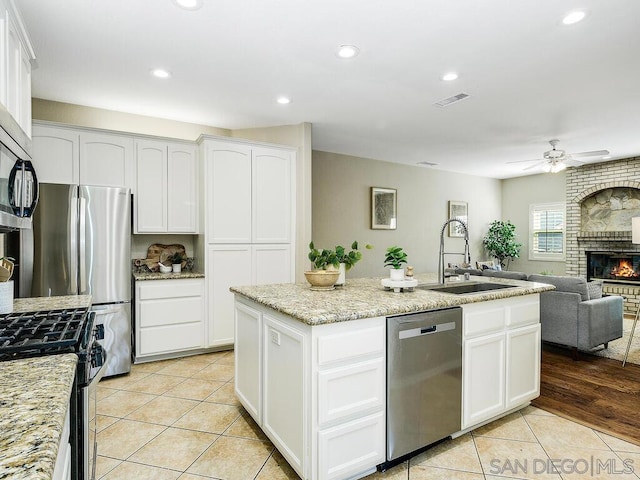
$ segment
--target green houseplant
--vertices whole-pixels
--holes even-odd
[[[167,258],[171,261],[172,267],[173,273],[177,273],[181,272],[181,268],[183,259],[182,255],[178,252],[177,251]]]
[[[490,255],[498,260],[502,268],[508,269],[508,266],[511,259],[518,258],[522,244],[516,241],[515,225],[508,220],[506,221],[495,220],[490,224],[489,229],[483,239],[483,244],[485,248]]]
[[[402,247],[394,246],[387,248],[384,263],[384,267],[390,267],[390,278],[393,280],[400,280],[404,279],[404,269],[401,264],[407,264],[407,254],[403,251]]]
[[[309,252],[308,257],[312,264],[312,270],[304,272],[305,277],[310,284],[312,290],[332,290],[339,276],[339,262],[335,251],[327,249],[317,249],[312,241],[309,245]]]
[[[345,273],[353,267],[356,263],[362,259],[362,252],[359,251],[359,246],[357,241],[354,241],[351,245],[351,250],[347,252],[344,246],[339,245],[335,247],[335,252],[339,265],[340,275],[335,285],[343,285],[345,282]],[[374,247],[368,243],[364,245],[366,249],[371,249]]]

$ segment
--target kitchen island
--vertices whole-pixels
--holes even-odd
[[[343,479],[364,477],[386,461],[386,405],[387,317],[462,306],[462,407],[460,428],[456,436],[525,406],[539,394],[540,350],[539,293],[555,288],[545,284],[485,277],[471,277],[474,281],[504,284],[510,287],[464,295],[457,295],[422,289],[400,293],[384,290],[379,279],[350,279],[344,287],[330,291],[311,291],[307,284],[285,284],[230,288],[236,295],[235,319],[236,393],[240,401],[295,470],[304,479]],[[420,284],[435,284],[436,275],[417,275]]]

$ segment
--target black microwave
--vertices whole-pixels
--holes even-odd
[[[13,140],[4,129],[0,127],[0,231],[9,231],[18,229],[31,228],[31,217],[36,207],[38,199],[38,183],[35,170],[30,160],[24,151]]]

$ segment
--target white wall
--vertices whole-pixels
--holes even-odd
[[[483,260],[484,256],[481,239],[491,222],[501,217],[501,180],[450,173],[423,167],[417,167],[318,151],[314,151],[312,165],[313,240],[318,248],[333,248],[338,244],[348,246],[356,239],[363,247],[366,242],[374,245],[374,250],[363,250],[363,260],[347,273],[347,277],[387,276],[383,260],[386,248],[395,245],[402,246],[408,255],[409,264],[413,265],[416,273],[437,271],[440,233],[441,227],[448,218],[448,200],[468,201],[470,240],[472,261]],[[370,190],[372,186],[397,189],[398,226],[396,230],[370,230]],[[463,239],[448,237],[444,234],[446,251],[461,252],[465,249]],[[463,256],[446,256],[446,262],[460,262]],[[311,267],[308,261],[305,268]]]
[[[515,225],[519,243],[523,244],[521,251],[520,258],[513,260],[510,265],[509,269],[515,271],[522,271],[526,273],[538,273],[545,272],[560,275],[565,275],[565,261],[550,261],[528,260],[529,242],[528,238],[529,222],[529,208],[530,204],[561,202],[566,202],[566,174],[564,171],[556,174],[547,173],[502,180],[502,220],[510,220]]]

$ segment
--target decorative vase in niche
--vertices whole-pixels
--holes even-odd
[[[181,263],[177,263],[179,264],[172,264],[172,269],[173,273],[180,273],[181,271]]]
[[[396,268],[391,268],[390,271],[390,279],[396,281],[400,281],[405,279],[405,272],[404,268],[394,269]]]

